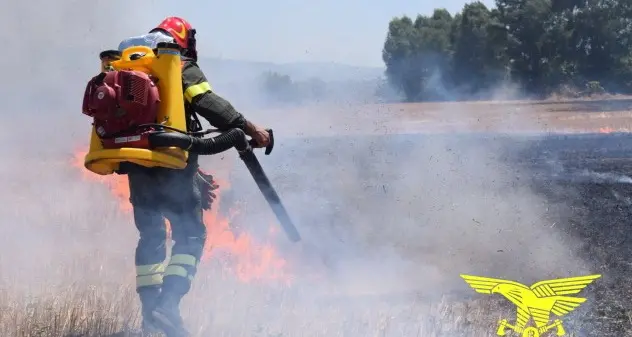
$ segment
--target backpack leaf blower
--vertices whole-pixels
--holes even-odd
[[[147,46],[133,46],[122,51],[120,55],[112,51],[101,52],[101,73],[93,77],[87,84],[83,100],[82,113],[93,118],[93,125],[89,151],[85,156],[84,167],[97,174],[106,175],[117,172],[121,163],[129,162],[148,167],[165,167],[173,169],[182,169],[186,167],[189,152],[201,155],[213,155],[235,148],[239,154],[280,223],[288,238],[294,242],[300,241],[301,237],[253,151],[253,140],[248,140],[243,130],[235,128],[226,131],[214,137],[202,138],[205,134],[218,130],[208,130],[200,132],[188,132],[186,128],[179,46],[171,43],[159,43],[155,51]],[[271,141],[264,154],[269,155],[274,147],[273,131],[269,130]]]

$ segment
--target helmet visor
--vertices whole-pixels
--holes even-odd
[[[118,50],[121,51],[133,46],[146,46],[155,49],[158,43],[164,42],[173,43],[174,39],[170,36],[160,31],[156,31],[154,32],[138,36],[128,38],[122,41],[119,45]]]

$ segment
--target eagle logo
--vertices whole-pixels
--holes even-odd
[[[507,334],[506,330],[510,329],[520,334],[524,337],[538,337],[542,334],[557,327],[557,336],[564,336],[566,333],[560,319],[556,319],[553,323],[549,324],[551,312],[560,318],[571,312],[585,302],[586,298],[567,296],[578,293],[595,280],[601,277],[601,275],[594,275],[548,280],[538,282],[529,287],[514,281],[461,274],[460,276],[478,293],[487,294],[501,294],[517,307],[517,315],[515,325],[510,324],[507,319],[500,320],[496,335],[503,336]],[[526,327],[531,317],[536,326]]]

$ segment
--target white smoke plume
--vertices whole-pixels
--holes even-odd
[[[184,303],[185,318],[194,333],[209,331],[234,335],[368,336],[381,331],[387,336],[408,335],[448,329],[460,311],[440,299],[456,292],[476,296],[459,277],[460,273],[512,279],[526,284],[551,277],[574,276],[588,271],[586,265],[574,255],[574,242],[558,233],[547,216],[550,205],[523,183],[515,169],[499,160],[499,149],[474,141],[460,141],[453,133],[443,137],[395,136],[390,134],[415,131],[395,106],[344,106],[339,104],[280,112],[242,111],[246,116],[277,131],[277,147],[269,158],[256,152],[305,239],[296,246],[288,243],[280,232],[274,242],[295,278],[291,285],[241,284],[217,264],[202,265],[198,281]],[[0,36],[9,50],[0,66],[3,77],[0,114],[9,125],[0,134],[2,163],[1,175],[0,293],[23,294],[33,297],[55,296],[54,291],[71,287],[96,289],[107,302],[118,297],[112,289],[129,280],[137,234],[130,217],[117,215],[117,203],[105,186],[87,184],[69,164],[73,152],[88,141],[90,120],[79,112],[85,82],[99,70],[98,52],[115,47],[122,38],[147,31],[137,23],[150,14],[142,3],[111,1],[2,1]],[[254,232],[257,239],[267,240],[267,225],[275,221],[252,180],[234,153],[203,159],[203,167],[212,172],[222,159],[234,161],[233,201],[246,203],[239,221],[241,228]],[[434,105],[420,130],[449,131],[458,121],[460,131],[475,131],[477,123],[467,105]],[[511,125],[531,123],[526,112],[513,115]]]

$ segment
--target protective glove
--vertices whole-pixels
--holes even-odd
[[[201,196],[202,209],[206,210],[210,210],[213,202],[217,197],[217,196],[213,191],[218,189],[219,187],[214,180],[213,176],[204,172],[199,168],[196,175],[196,179],[200,190]]]
[[[252,146],[262,148],[269,146],[270,141],[270,136],[268,131],[264,128],[249,121],[246,121],[245,133],[251,137],[255,141],[255,145]]]

